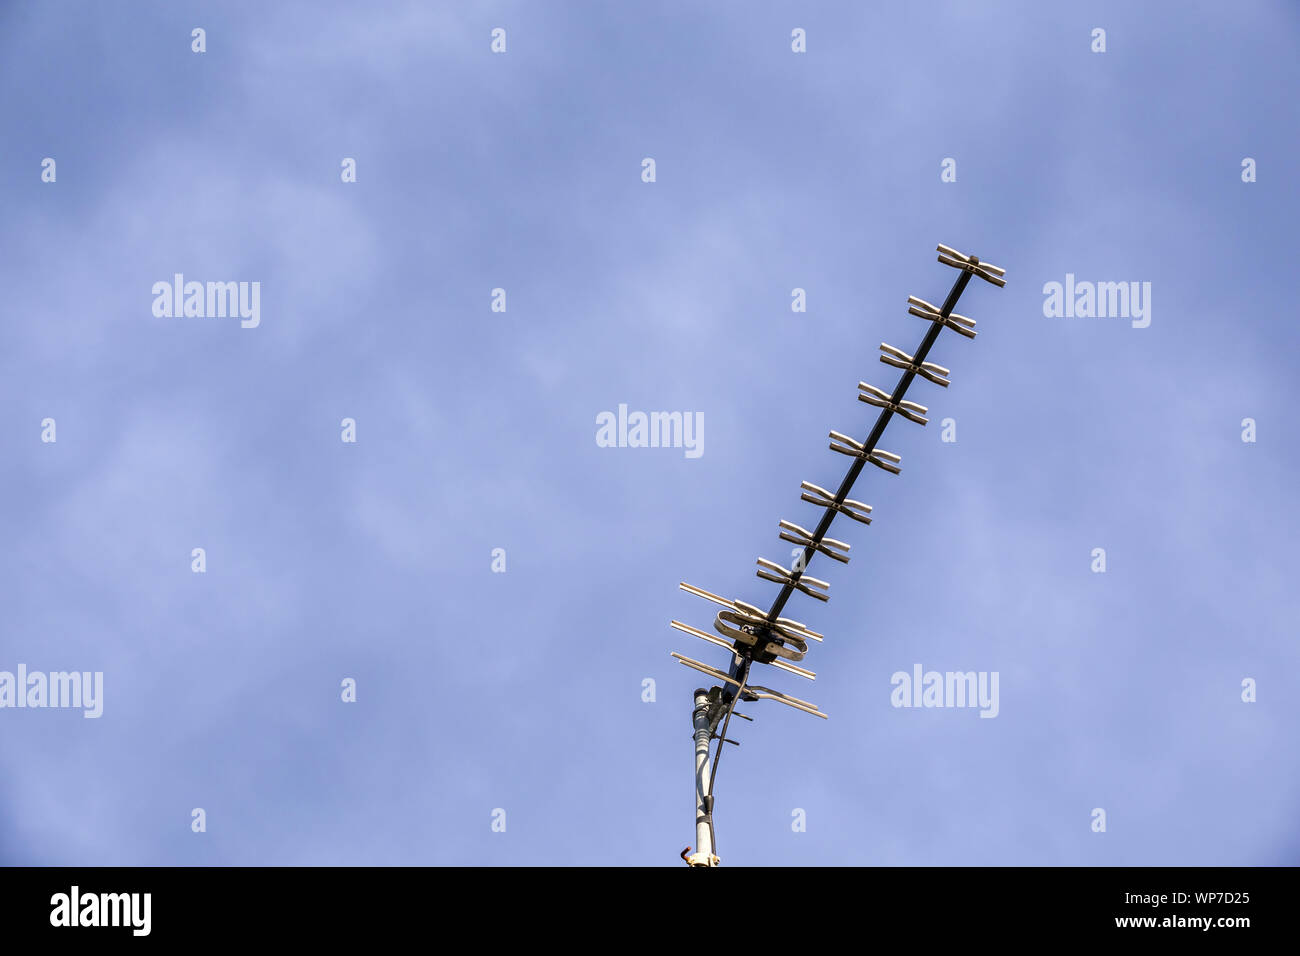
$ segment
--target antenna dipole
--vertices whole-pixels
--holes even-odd
[[[672,627],[728,650],[732,660],[727,672],[672,652],[677,661],[720,682],[712,688],[695,690],[692,717],[695,744],[696,850],[687,847],[680,856],[693,867],[710,867],[719,865],[713,818],[713,788],[723,745],[736,742],[725,738],[731,716],[753,719],[734,711],[738,701],[774,700],[815,716],[827,718],[813,703],[748,682],[753,663],[760,663],[813,680],[816,673],[795,665],[807,654],[807,640],[821,641],[824,636],[793,620],[779,616],[796,590],[822,602],[828,601],[830,583],[805,574],[814,556],[819,553],[848,564],[850,544],[825,536],[839,513],[869,526],[872,507],[847,496],[867,463],[899,475],[901,457],[876,447],[894,414],[924,427],[928,408],[904,398],[917,375],[946,389],[950,370],[927,361],[928,354],[944,328],[974,340],[975,320],[952,312],[973,275],[1004,288],[1005,270],[939,243],[937,261],[961,270],[941,308],[909,295],[907,312],[930,322],[921,343],[911,355],[882,342],[880,361],[903,372],[891,394],[860,381],[858,399],[881,410],[871,431],[862,442],[836,431],[830,431],[830,449],[854,459],[835,493],[806,481],[801,484],[801,499],[824,509],[813,532],[785,519],[779,522],[779,538],[805,547],[792,569],[759,557],[756,576],[782,586],[767,612],[743,601],[729,599],[682,582],[679,588],[722,606],[713,623],[721,638],[674,620]],[[710,748],[715,739],[719,743],[710,768]]]

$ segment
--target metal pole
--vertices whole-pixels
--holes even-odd
[[[694,693],[694,705],[693,718],[695,753],[696,841],[696,851],[686,859],[692,867],[706,867],[717,866],[720,862],[714,851],[712,824],[712,797],[709,793],[710,769],[709,759],[713,726],[710,692],[705,689],[696,689]]]

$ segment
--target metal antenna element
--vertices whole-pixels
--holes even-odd
[[[928,408],[904,397],[916,376],[947,389],[950,370],[925,360],[944,328],[974,340],[976,320],[952,312],[973,275],[1001,288],[1005,286],[1005,270],[941,244],[937,246],[938,262],[962,270],[941,307],[909,295],[907,312],[930,323],[914,355],[881,342],[879,361],[904,372],[891,393],[860,381],[858,399],[880,410],[874,426],[862,442],[835,430],[830,432],[830,449],[854,459],[835,493],[810,482],[801,482],[801,500],[823,509],[814,531],[788,520],[779,521],[779,538],[805,548],[791,569],[758,557],[757,577],[782,586],[767,612],[738,599],[732,600],[683,582],[679,588],[724,608],[715,615],[714,628],[719,637],[675,620],[670,626],[728,651],[732,659],[726,671],[672,652],[677,661],[719,682],[713,688],[694,691],[693,721],[696,763],[696,851],[688,847],[680,855],[691,867],[717,867],[713,790],[723,742],[736,744],[726,736],[729,722],[738,701],[774,700],[811,716],[828,717],[814,704],[781,692],[749,683],[750,669],[756,662],[811,680],[817,675],[795,664],[804,659],[810,640],[821,642],[824,636],[780,614],[795,591],[823,602],[829,601],[829,583],[806,574],[806,568],[817,553],[847,565],[850,544],[826,536],[837,513],[870,526],[872,507],[847,496],[867,462],[897,476],[901,457],[876,446],[894,414],[924,427]],[[710,768],[709,758],[713,740],[720,741]]]

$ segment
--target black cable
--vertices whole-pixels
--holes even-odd
[[[717,856],[717,843],[713,815],[712,799],[720,757],[726,741],[726,734],[730,718],[747,682],[748,673],[751,660],[746,657],[740,678],[740,686],[731,698],[723,720],[721,733],[719,737],[718,749],[715,754],[710,774],[709,788],[706,795],[709,805],[708,809],[709,813],[710,839],[713,845],[713,854]]]

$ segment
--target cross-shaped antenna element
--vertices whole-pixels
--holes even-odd
[[[758,577],[768,581],[785,585],[824,602],[829,600],[828,592],[829,583],[798,572],[791,572],[779,564],[760,557],[756,560],[760,566],[756,573]]]
[[[927,407],[907,400],[901,400],[896,403],[892,402],[889,395],[882,390],[864,382],[859,382],[859,400],[877,407],[886,408],[907,419],[923,426],[927,424],[929,420],[922,416],[929,411]]]
[[[974,328],[976,324],[975,320],[955,313],[944,316],[938,307],[914,296],[909,296],[908,300],[909,306],[908,313],[932,321],[938,322],[944,326],[970,339],[974,339],[977,334]]]
[[[834,494],[819,486],[805,480],[800,486],[802,490],[801,500],[812,503],[817,506],[831,509],[861,523],[869,525],[872,520],[869,515],[872,510],[872,506],[847,498],[837,502]]]
[[[969,273],[980,277],[1000,288],[1005,286],[1006,282],[1004,278],[1006,270],[985,262],[981,262],[978,257],[970,256],[942,244],[938,244],[937,249],[939,253],[938,261],[946,265],[961,269]]]
[[[815,539],[813,533],[792,522],[781,520],[778,525],[782,529],[779,533],[780,539],[805,547],[813,547],[816,551],[842,563],[848,563],[850,559],[847,554],[850,549],[850,545],[844,542],[829,538]]]
[[[893,474],[900,474],[901,469],[897,467],[897,463],[901,462],[901,457],[893,453],[877,448],[868,448],[865,444],[839,432],[831,431],[828,436],[832,439],[829,448],[834,451],[869,462]]]
[[[945,388],[949,386],[949,370],[934,363],[926,362],[918,362],[911,356],[901,350],[882,342],[880,346],[881,354],[879,358],[882,363],[911,372]]]

